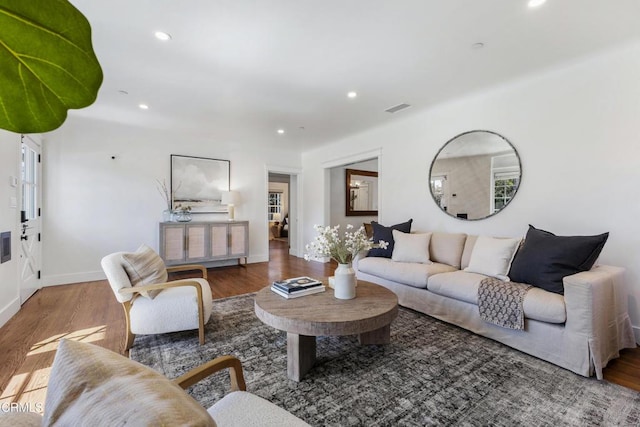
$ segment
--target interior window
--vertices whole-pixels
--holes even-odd
[[[30,220],[35,219],[37,215],[37,158],[38,154],[31,148],[23,144],[22,147],[21,163],[22,185],[22,192],[23,196],[22,201],[22,209],[25,213],[25,218],[23,219]]]
[[[281,221],[282,205],[282,193],[278,192],[269,192],[268,215],[268,221]]]
[[[512,172],[500,172],[494,173],[493,178],[494,183],[493,186],[494,193],[493,202],[493,213],[500,211],[511,199],[514,195],[518,187],[520,174],[516,171]]]

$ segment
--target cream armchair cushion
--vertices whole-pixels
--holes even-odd
[[[198,329],[197,295],[193,287],[176,287],[163,290],[153,299],[139,298],[131,305],[130,313],[131,323],[131,333],[136,334],[156,334],[194,329]],[[212,313],[212,300],[211,289],[206,279],[195,279],[201,285],[204,304],[204,320],[206,324]]]
[[[208,409],[208,412],[215,421],[218,427],[233,426],[265,426],[304,427],[309,425],[283,409],[260,397],[245,391],[235,391],[228,394],[223,398]],[[246,408],[253,408],[250,411]]]

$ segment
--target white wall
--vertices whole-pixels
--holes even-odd
[[[142,242],[158,249],[158,223],[162,218],[163,200],[156,189],[156,179],[170,181],[170,153],[231,160],[231,189],[240,192],[240,201],[235,209],[235,219],[250,221],[250,262],[266,261],[268,257],[266,208],[267,200],[266,163],[300,168],[299,155],[267,148],[244,148],[246,144],[212,141],[205,138],[126,126],[114,123],[70,117],[61,128],[45,136],[44,176],[43,269],[44,285],[52,285],[104,278],[100,265],[100,258],[109,253],[122,250],[135,250]],[[195,219],[227,219],[227,213],[203,217],[194,215]]]
[[[629,313],[636,328],[640,326],[640,202],[638,195],[640,180],[640,43],[593,57],[441,105],[406,117],[304,154],[303,167],[305,173],[304,194],[328,194],[319,190],[327,185],[323,168],[333,163],[337,152],[344,156],[380,147],[380,221],[384,224],[399,223],[413,216],[415,230],[435,230],[506,236],[523,236],[529,224],[561,235],[611,233],[599,262],[627,267],[626,284],[629,297]],[[519,192],[506,209],[488,220],[467,222],[451,218],[439,210],[429,194],[428,177],[430,163],[442,145],[456,134],[475,129],[493,130],[508,138],[519,152],[522,162],[522,182]],[[304,198],[304,242],[313,239],[312,224],[325,222],[329,212],[314,208],[320,201]]]
[[[12,197],[18,200],[18,187],[10,186],[10,177],[19,177],[18,165],[20,149],[20,135],[0,130],[0,232],[10,231],[12,235],[12,259],[0,265],[0,326],[4,325],[20,308],[19,291],[18,263],[19,255],[18,251],[19,209],[10,207]]]

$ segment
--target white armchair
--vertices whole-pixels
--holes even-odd
[[[168,426],[309,427],[306,423],[285,410],[260,397],[246,391],[240,361],[233,356],[223,356],[197,368],[172,381],[152,369],[106,349],[91,344],[62,340],[59,345],[49,377],[43,415],[25,412],[0,412],[0,426],[4,427],[53,425],[94,426],[119,426],[123,425],[146,426]],[[231,377],[231,391],[207,410],[187,394],[183,389],[220,370],[229,368]]]
[[[127,331],[126,350],[131,347],[137,334],[157,334],[187,330],[198,329],[200,344],[204,344],[204,326],[211,316],[212,308],[212,300],[211,289],[207,280],[207,272],[205,267],[200,265],[189,265],[166,267],[159,256],[153,252],[158,257],[161,269],[166,269],[167,273],[181,271],[200,270],[203,277],[185,279],[133,286],[130,278],[125,268],[124,252],[118,252],[106,256],[102,259],[101,264],[116,298],[123,306],[125,314]],[[155,293],[152,298],[144,295],[149,295],[150,291]]]

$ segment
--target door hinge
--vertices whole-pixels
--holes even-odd
[[[38,270],[37,277],[37,279],[41,279],[41,272],[42,271]]]
[[[38,208],[38,217],[42,216],[41,215],[41,208]]]
[[[38,242],[42,241],[41,240],[41,233],[38,233]]]
[[[38,154],[38,163],[41,163],[41,154]]]

